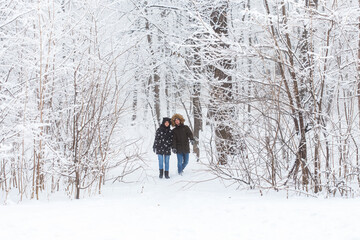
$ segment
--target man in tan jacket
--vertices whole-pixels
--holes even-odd
[[[194,139],[193,134],[190,129],[187,125],[184,125],[185,120],[182,115],[178,114],[174,114],[172,117],[171,121],[173,126],[176,126],[173,130],[173,139],[172,146],[173,152],[177,154],[178,166],[178,174],[182,175],[183,171],[187,165],[189,161],[189,152],[190,154],[189,139],[192,145],[194,141]]]

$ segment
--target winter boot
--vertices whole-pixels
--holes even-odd
[[[169,176],[169,171],[165,171],[165,178],[167,179],[171,178]]]
[[[162,179],[163,177],[163,171],[164,173],[163,169],[160,169],[159,172],[160,172],[159,177],[160,178]]]

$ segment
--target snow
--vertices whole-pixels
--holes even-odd
[[[263,1],[248,1],[245,11],[243,1],[231,1],[229,12],[232,20],[228,22],[230,36],[216,36],[209,21],[213,10],[218,6],[210,1],[125,1],[77,1],[37,1],[10,1],[1,7],[0,34],[1,73],[4,77],[0,91],[2,112],[0,133],[1,179],[22,187],[10,189],[4,181],[0,193],[0,240],[137,239],[237,239],[287,239],[291,240],[324,239],[360,239],[360,232],[357,221],[360,217],[359,198],[345,199],[338,196],[331,199],[307,197],[285,192],[267,192],[236,190],[237,186],[225,187],[221,180],[203,181],[213,177],[192,157],[183,177],[176,174],[176,160],[173,155],[170,160],[171,180],[158,179],[157,158],[152,152],[155,113],[172,111],[188,116],[186,124],[193,118],[193,87],[201,84],[200,102],[202,107],[204,122],[215,123],[206,117],[209,107],[224,107],[241,116],[234,122],[226,120],[247,145],[257,160],[269,154],[264,136],[269,137],[274,144],[271,150],[279,161],[279,180],[287,177],[301,136],[294,134],[294,129],[291,98],[285,98],[281,90],[285,80],[289,80],[290,88],[294,83],[290,72],[310,81],[299,81],[299,90],[304,91],[298,111],[304,111],[304,122],[321,131],[309,131],[306,136],[310,172],[314,173],[313,164],[317,134],[321,132],[318,146],[332,154],[319,153],[321,179],[326,185],[327,173],[332,172],[333,178],[326,187],[334,187],[348,176],[358,176],[357,140],[360,135],[358,120],[359,112],[354,105],[358,86],[358,56],[352,51],[358,48],[358,6],[356,1],[323,2],[317,11],[311,11],[300,1],[287,1],[286,8],[288,18],[285,22],[280,12],[284,4],[280,1],[268,1],[270,12],[265,9]],[[87,195],[85,189],[80,200],[69,200],[64,192],[49,194],[52,177],[59,178],[62,185],[73,172],[74,164],[72,143],[72,128],[79,119],[88,119],[89,115],[81,106],[94,95],[87,93],[96,88],[102,97],[87,106],[100,116],[90,118],[80,136],[84,136],[84,143],[98,139],[81,155],[96,152],[107,149],[103,144],[109,143],[108,163],[112,166],[122,161],[111,156],[130,156],[132,166],[132,156],[145,152],[146,172],[127,176],[132,183],[108,182],[100,196]],[[219,105],[211,103],[221,100],[217,83],[225,83],[216,78],[209,65],[222,69],[234,82],[232,101]],[[41,169],[46,176],[45,189],[39,201],[29,200],[33,179],[41,175],[34,170],[36,159],[51,167]],[[214,134],[203,125],[204,137],[199,138],[205,145],[201,150],[205,152]],[[103,159],[103,151],[90,158],[92,172]],[[281,59],[286,73],[284,78],[274,64],[274,59]],[[308,58],[300,48],[302,40],[309,40]],[[114,129],[114,143],[108,139],[115,119],[118,124]],[[139,126],[131,127],[130,119],[135,112]],[[98,138],[84,132],[93,132],[90,126],[97,126]],[[230,58],[233,68],[223,69],[225,60]],[[159,101],[152,91],[159,82]],[[321,102],[326,111],[320,112],[313,108]],[[287,41],[282,41],[288,34],[294,48],[290,49]],[[321,125],[315,124],[322,113],[326,115]],[[18,190],[24,190],[24,200],[19,202]],[[267,162],[260,160],[258,169],[265,169]],[[289,64],[291,54],[299,62]],[[119,118],[113,110],[123,108]],[[275,27],[276,36],[266,30]],[[302,34],[308,27],[309,37]],[[354,190],[354,195],[358,195],[358,184]],[[324,160],[333,162],[329,168]],[[149,80],[149,76],[161,78]],[[350,181],[344,187],[353,186]],[[52,126],[44,131],[44,126]]]
[[[149,163],[148,176],[145,180],[132,184],[119,183],[107,185],[102,195],[94,197],[89,197],[79,200],[71,200],[53,197],[49,200],[31,201],[26,200],[20,203],[9,202],[5,205],[0,205],[0,212],[1,240],[7,240],[14,239],[19,240],[42,239],[61,240],[82,239],[86,240],[145,239],[177,239],[181,240],[198,239],[274,239],[278,240],[287,239],[295,240],[312,239],[343,239],[350,240],[360,239],[360,231],[357,221],[360,216],[359,200],[338,198],[328,199],[319,199],[311,197],[303,197],[291,195],[287,198],[284,194],[269,192],[261,196],[258,191],[241,191],[231,188],[226,188],[218,180],[208,181],[192,185],[193,181],[202,180],[211,177],[206,173],[201,171],[202,167],[191,159],[183,177],[176,175],[176,161],[173,155],[170,160],[170,179],[159,179],[155,154],[152,159]]]

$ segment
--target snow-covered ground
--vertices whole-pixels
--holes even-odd
[[[140,183],[108,185],[101,196],[77,200],[56,199],[35,201],[25,201],[19,204],[9,201],[7,205],[0,205],[0,240],[7,240],[67,240],[74,239],[78,240],[153,239],[179,239],[183,240],[196,239],[250,239],[259,240],[264,239],[289,240],[302,239],[350,240],[360,239],[360,230],[358,220],[360,216],[359,199],[320,199],[292,196],[288,199],[282,194],[268,193],[261,197],[259,192],[237,191],[223,186],[219,181],[213,181],[192,185],[187,184],[192,181],[207,178],[206,174],[200,172],[201,166],[193,161],[189,164],[184,176],[176,176],[175,156],[171,157],[171,180],[157,179],[157,161],[150,162],[149,177]]]

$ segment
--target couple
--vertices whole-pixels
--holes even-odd
[[[192,145],[194,142],[193,134],[188,126],[184,125],[185,120],[182,115],[178,114],[174,114],[171,119],[169,118],[163,118],[163,122],[156,132],[155,139],[153,147],[154,152],[158,155],[159,165],[159,172],[160,170],[159,178],[163,178],[164,171],[163,164],[165,161],[165,178],[169,179],[169,161],[172,149],[173,153],[177,154],[178,166],[178,174],[182,175],[182,173],[189,161],[189,152],[190,154],[189,139]],[[175,128],[171,130],[170,128],[170,124]]]

